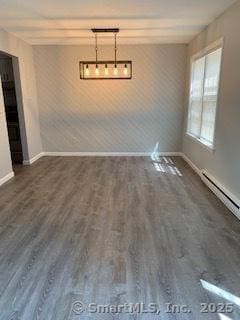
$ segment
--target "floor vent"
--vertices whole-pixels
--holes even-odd
[[[210,175],[210,174],[203,170],[201,173],[202,175],[202,179],[204,182],[217,196],[237,217],[239,220],[240,218],[240,201],[237,199],[218,182],[217,182],[215,178]]]

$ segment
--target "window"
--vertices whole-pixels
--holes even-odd
[[[196,139],[209,147],[213,148],[215,125],[216,112],[217,106],[220,71],[222,51],[222,47],[218,48],[215,47],[215,49],[193,60],[192,65],[192,70],[190,91],[188,116],[187,133]]]

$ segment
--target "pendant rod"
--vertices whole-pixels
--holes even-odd
[[[98,35],[96,32],[95,35],[95,45],[96,59],[96,65],[98,61],[98,46],[97,39],[98,41],[97,37]]]
[[[114,36],[115,42],[115,46],[114,50],[115,56],[115,67],[117,63],[117,34],[116,31],[114,35],[116,36]]]

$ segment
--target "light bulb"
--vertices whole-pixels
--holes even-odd
[[[116,64],[114,70],[114,75],[118,75],[118,71],[117,66]]]
[[[125,64],[124,71],[124,75],[127,76],[128,75],[128,71],[127,64]]]
[[[107,76],[109,74],[108,69],[107,63],[105,66],[105,75]]]
[[[86,73],[86,76],[89,76],[89,69],[87,64],[86,66],[86,71],[85,69]]]
[[[97,66],[96,64],[95,75],[97,75],[98,77],[99,73],[98,64]]]

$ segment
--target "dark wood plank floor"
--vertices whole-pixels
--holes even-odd
[[[24,320],[41,319],[45,320],[112,319],[240,319],[239,307],[240,285],[240,223],[208,189],[181,158],[160,158],[158,162],[146,157],[101,157],[66,158],[52,157],[44,157],[30,167],[16,167],[16,177],[0,188],[0,320]],[[160,314],[152,313],[132,314],[123,311],[119,313],[92,313],[88,310],[80,314],[79,302],[118,306],[127,303],[145,303],[144,310],[150,303],[159,305]],[[224,307],[219,307],[222,315],[215,313],[201,313],[201,303],[233,303],[234,312],[224,314]],[[188,306],[187,312],[168,312],[166,303]]]

